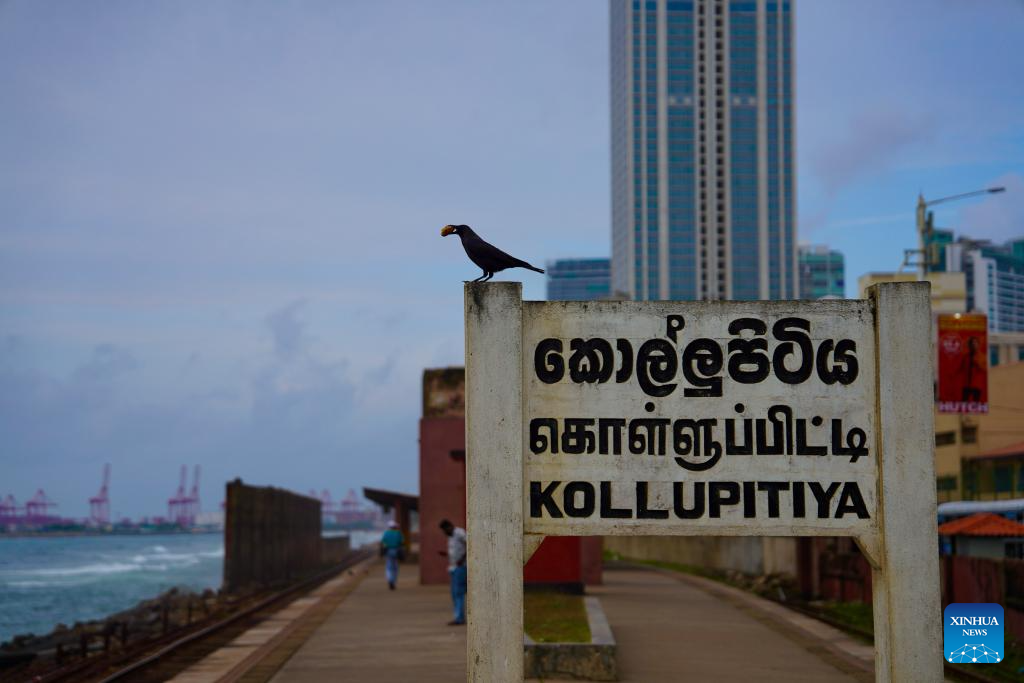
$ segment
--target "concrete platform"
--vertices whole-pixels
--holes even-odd
[[[466,642],[465,627],[446,626],[452,615],[448,586],[419,586],[415,565],[401,567],[397,591],[390,591],[385,582],[382,564],[378,563],[352,594],[347,597],[278,672],[272,680],[276,683],[297,683],[331,681],[372,681],[376,683],[443,683],[465,681],[465,662]]]
[[[677,577],[646,569],[605,569],[605,584],[589,591],[600,598],[618,645],[620,682],[625,683],[653,683],[683,681],[739,681],[820,682],[845,683],[874,680],[872,671],[835,656],[823,642],[807,634],[797,634],[779,621],[744,608],[743,604],[729,600],[712,585],[692,583],[684,576]],[[750,595],[750,601],[768,602]]]
[[[657,683],[661,681],[813,681],[831,682],[872,681],[870,649],[815,621],[804,625],[809,631],[800,631],[785,620],[807,618],[776,606],[780,613],[760,612],[758,603],[772,604],[751,596],[748,606],[743,597],[725,594],[715,585],[705,585],[646,569],[613,569],[605,572],[606,585],[589,591],[600,598],[618,644],[620,680],[624,683]],[[465,679],[465,628],[445,626],[451,615],[447,586],[418,586],[414,569],[405,566],[396,591],[389,592],[378,564],[347,599],[341,603],[271,680],[280,683],[299,683],[330,680],[365,680],[386,683],[416,680],[427,683],[460,681]],[[836,655],[836,643],[851,649],[848,658]]]

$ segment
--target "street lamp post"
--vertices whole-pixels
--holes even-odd
[[[938,204],[981,195],[1005,192],[1005,187],[998,186],[926,201],[923,195],[919,194],[916,210],[916,222],[919,239],[919,248],[920,256],[919,267],[921,280],[925,279],[932,265],[932,261],[929,246],[933,230],[932,224],[928,217],[928,207]]]

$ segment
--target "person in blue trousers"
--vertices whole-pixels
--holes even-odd
[[[404,547],[404,538],[396,522],[392,520],[388,524],[388,528],[383,534],[380,545],[380,551],[385,560],[385,569],[389,590],[395,590],[398,577],[399,563],[402,558]]]
[[[448,538],[448,551],[438,551],[443,555],[447,555],[451,586],[451,593],[454,610],[454,618],[448,625],[462,625],[466,623],[465,608],[465,600],[467,589],[467,571],[466,562],[467,540],[466,532],[463,528],[454,526],[451,521],[444,519],[439,526]]]

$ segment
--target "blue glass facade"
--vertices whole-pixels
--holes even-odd
[[[798,254],[800,285],[800,296],[804,299],[819,299],[827,297],[840,298],[845,298],[845,274],[844,259],[841,252],[829,249],[825,246],[813,246],[799,247]]]
[[[565,300],[591,300],[608,299],[610,295],[610,260],[606,258],[588,258],[586,259],[562,259],[548,262],[546,266],[547,278],[547,297],[548,301]]]
[[[615,292],[634,299],[723,299],[794,298],[798,293],[798,281],[793,208],[791,2],[708,0],[611,0],[612,208],[612,284]]]

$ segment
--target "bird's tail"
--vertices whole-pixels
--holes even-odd
[[[533,271],[543,274],[546,272],[542,269],[538,268],[528,264],[525,267]]]

